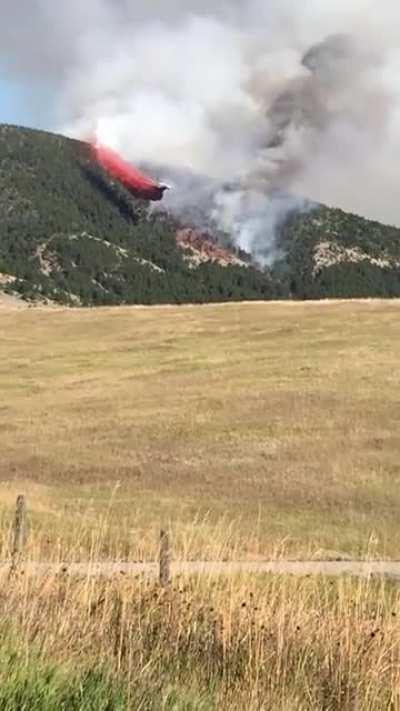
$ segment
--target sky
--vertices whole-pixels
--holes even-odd
[[[23,80],[10,75],[6,67],[0,63],[0,124],[4,123],[51,130],[54,126],[54,100],[50,87],[43,83],[37,82],[33,85]]]
[[[29,106],[29,100],[21,87],[0,74],[0,123],[6,123],[33,126],[35,125],[35,117],[33,116]]]

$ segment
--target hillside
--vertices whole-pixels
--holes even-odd
[[[280,239],[284,258],[274,266],[275,274],[285,281],[285,291],[294,298],[303,299],[377,297],[400,297],[400,230],[335,209],[320,206],[308,213],[293,215],[283,227]]]
[[[27,299],[48,299],[63,303],[87,305],[135,303],[195,302],[268,298],[273,294],[270,277],[242,263],[220,264],[214,259],[199,262],[195,270],[185,257],[185,251],[178,246],[176,237],[177,227],[168,216],[152,216],[146,203],[135,199],[121,186],[110,181],[102,170],[93,164],[85,144],[47,133],[3,125],[0,130],[0,289],[20,294]]]
[[[215,236],[198,234],[185,225],[179,225],[168,215],[150,213],[148,205],[134,198],[119,184],[110,180],[104,172],[91,161],[86,144],[43,132],[3,125],[0,130],[0,290],[30,300],[48,300],[73,305],[101,305],[199,302],[280,298],[306,299],[311,298],[375,296],[400,296],[400,230],[388,227],[333,209],[318,207],[306,214],[294,215],[283,225],[279,239],[281,258],[272,269],[262,270],[251,264],[247,255],[236,252],[216,243]]]

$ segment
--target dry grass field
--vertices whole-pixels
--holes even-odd
[[[145,559],[154,555],[160,523],[171,527],[177,557],[252,558],[274,555],[327,557],[333,551],[353,556],[400,557],[400,394],[398,369],[400,360],[400,302],[352,302],[334,303],[274,303],[162,308],[127,308],[84,310],[1,308],[0,313],[1,360],[0,365],[0,505],[6,526],[18,492],[27,494],[36,541],[42,556],[61,548],[64,556],[81,559],[87,556]]]
[[[67,565],[58,573],[31,577],[22,557],[14,574],[0,568],[0,711],[240,711],[397,711],[400,707],[400,589],[390,580],[238,574],[229,576],[181,575],[163,588],[153,581],[120,574],[91,578],[90,564],[100,559],[154,559],[160,525],[170,528],[176,559],[259,559],[265,556],[334,557],[340,553],[356,557],[400,556],[400,462],[398,365],[400,353],[399,302],[334,302],[319,304],[281,303],[175,308],[125,308],[92,310],[16,309],[8,302],[0,311],[1,360],[0,365],[0,560],[9,557],[10,525],[17,493],[26,493],[30,508],[27,558],[51,561],[89,561],[80,577],[72,575]]]
[[[149,582],[118,577],[112,580],[73,579],[64,575],[42,579],[23,576],[10,580],[1,578],[0,611],[0,706],[1,710],[58,711],[262,711],[397,711],[400,707],[400,598],[398,589],[384,581],[309,579],[261,576],[214,579],[181,579],[165,590]]]

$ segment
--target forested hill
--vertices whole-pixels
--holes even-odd
[[[280,239],[283,258],[270,270],[263,271],[249,264],[246,257],[215,248],[211,240],[202,248],[202,237],[183,230],[168,215],[150,214],[147,203],[136,200],[120,185],[112,181],[90,161],[86,144],[43,132],[0,124],[0,289],[33,300],[49,300],[74,305],[174,303],[281,298],[316,298],[330,296],[400,296],[400,231],[322,207],[303,215],[292,216],[283,228]]]
[[[166,215],[149,216],[148,205],[135,199],[120,185],[108,180],[106,175],[89,160],[87,145],[43,132],[7,126],[0,126],[0,279],[3,289],[21,294],[28,299],[47,298],[61,303],[89,305],[132,303],[156,303],[268,298],[273,294],[270,277],[239,262],[225,267],[209,260],[194,266],[176,240],[176,225]]]
[[[293,215],[283,227],[280,240],[283,257],[274,267],[275,278],[279,277],[280,289],[297,299],[347,298],[389,298],[400,297],[400,229],[388,226],[336,209],[320,206],[306,213]]]

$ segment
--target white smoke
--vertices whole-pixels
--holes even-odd
[[[52,126],[78,138],[93,135],[134,162],[158,166],[159,177],[176,185],[165,202],[171,210],[204,217],[230,233],[241,247],[251,250],[261,261],[273,260],[276,227],[296,202],[302,207],[304,197],[400,225],[400,202],[397,197],[398,158],[400,147],[400,55],[397,36],[400,14],[398,0],[319,0],[228,0],[218,3],[207,0],[155,0],[140,4],[124,0],[72,0],[58,5],[50,0],[2,0],[3,23],[0,29],[0,52],[7,56],[9,70],[34,83],[44,82],[53,89],[57,119]]]

